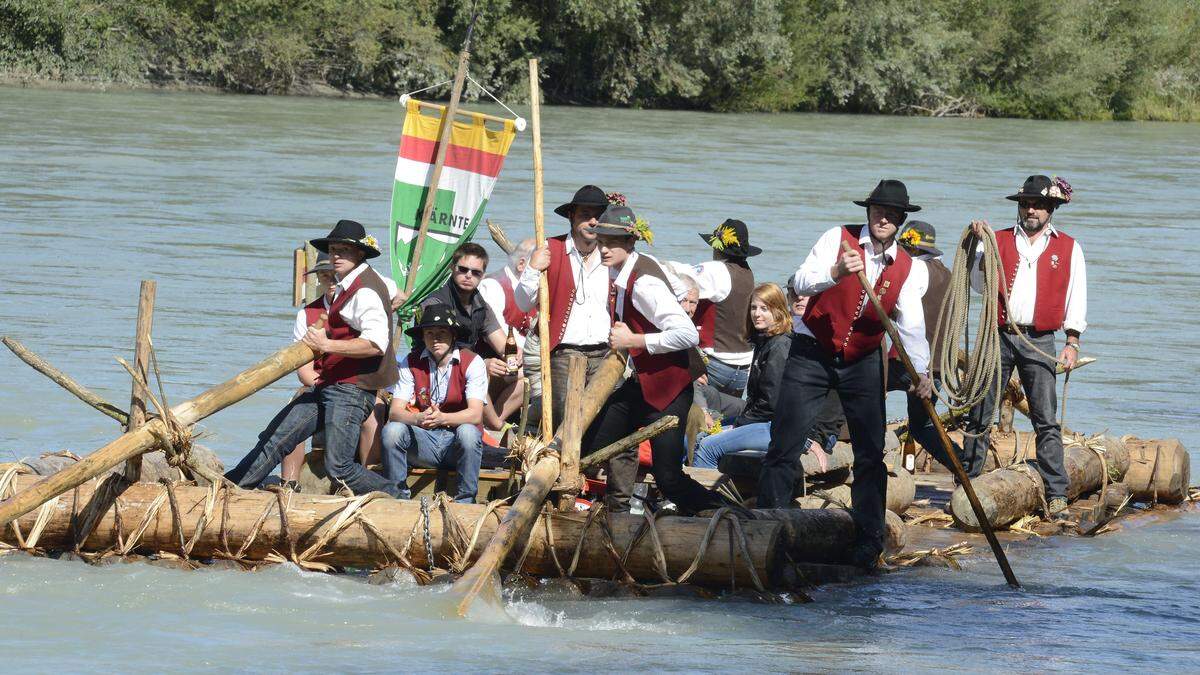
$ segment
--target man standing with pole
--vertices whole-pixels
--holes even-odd
[[[791,505],[800,455],[808,450],[808,433],[829,389],[837,390],[845,412],[854,451],[853,515],[860,534],[849,559],[860,567],[874,568],[883,549],[886,472],[883,457],[885,422],[883,367],[881,348],[884,326],[868,307],[866,290],[860,286],[855,274],[865,272],[887,313],[895,317],[901,342],[921,374],[928,368],[928,353],[921,300],[927,285],[927,269],[895,243],[897,230],[909,213],[921,209],[910,202],[905,184],[897,180],[882,180],[866,200],[854,202],[867,210],[867,225],[834,227],[823,234],[791,281],[796,294],[811,296],[786,364],[769,446],[759,479],[759,508],[779,508]],[[916,394],[927,399],[932,391],[929,376],[922,374],[912,384]],[[851,250],[839,251],[844,242]]]

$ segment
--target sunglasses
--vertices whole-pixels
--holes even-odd
[[[456,265],[456,272],[459,274],[469,275],[477,278],[481,278],[485,275],[482,270],[471,268],[461,265]]]

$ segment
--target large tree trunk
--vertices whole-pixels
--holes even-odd
[[[1190,480],[1190,456],[1179,439],[1168,439],[1144,441],[1139,439],[1124,439],[1130,451],[1130,466],[1124,478],[1134,500],[1149,503],[1179,504],[1187,498]]]
[[[802,563],[843,564],[848,563],[848,555],[857,535],[857,529],[849,510],[836,508],[821,509],[785,509],[755,510],[756,515],[761,519],[776,520],[784,524],[782,534],[782,547],[792,561]],[[884,554],[891,555],[898,553],[905,547],[907,539],[906,526],[901,518],[890,510],[885,515]]]
[[[261,520],[258,532],[244,554],[246,561],[263,561],[271,552],[300,555],[334,525],[356,499],[292,494],[281,497],[286,508],[286,534],[279,513],[280,497],[270,492],[176,486],[174,490],[182,532],[176,531],[169,500],[164,499],[165,485],[139,482],[123,491],[117,507],[106,510],[81,550],[101,551],[116,545],[118,538],[116,511],[120,510],[120,536],[128,541],[150,511],[154,513],[133,551],[180,553],[180,541],[188,542],[202,529],[189,554],[196,558],[217,557],[239,550]],[[397,562],[388,547],[401,552],[417,567],[428,568],[424,532],[425,522],[419,502],[383,497],[365,502],[360,511],[365,522],[355,521],[305,559],[337,566],[372,568]],[[607,547],[601,518],[585,529],[587,513],[540,512],[530,533],[528,553],[522,571],[541,576],[559,576],[549,542],[547,520],[558,562],[567,569],[582,538],[583,542],[574,576],[611,579],[620,572]],[[738,553],[730,565],[730,525],[718,524],[691,582],[725,588],[733,578],[739,585],[752,585],[750,566],[765,585],[778,578],[781,524],[772,520],[742,521],[751,566]],[[464,549],[480,518],[484,521],[469,560],[474,561],[497,530],[498,521],[511,519],[510,509],[503,507],[488,515],[485,505],[446,503],[447,520],[440,505],[433,507],[427,524],[436,566],[449,567],[458,562],[454,545]],[[663,517],[655,523],[668,574],[675,580],[693,563],[710,522],[707,518]],[[59,498],[36,545],[47,550],[72,550],[73,515],[91,502],[98,482],[90,481]],[[637,581],[660,582],[651,535],[647,532],[630,552],[625,567]],[[643,517],[612,513],[608,520],[615,551],[623,554],[646,521]],[[37,510],[17,520],[26,538],[39,515]],[[37,482],[35,476],[16,476],[15,487],[21,490]],[[11,527],[4,528],[0,541],[18,544]],[[510,566],[518,559],[525,546],[523,539],[508,558]],[[205,528],[198,528],[210,496],[213,500]],[[222,544],[222,532],[230,550]]]
[[[1043,508],[1044,482],[1032,464],[1025,464],[1018,468],[998,469],[971,480],[990,524],[994,527],[1004,527]],[[1069,483],[1067,499],[1072,500],[1101,488],[1104,481],[1104,465],[1108,470],[1108,482],[1118,482],[1123,478],[1130,465],[1129,452],[1120,440],[1104,436],[1086,441],[1103,451],[1105,459],[1103,463],[1096,452],[1080,444],[1068,444],[1065,448],[1065,462]],[[969,531],[978,530],[979,524],[963,490],[959,486],[951,497],[952,514],[958,526]]]

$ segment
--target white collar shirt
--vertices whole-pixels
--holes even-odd
[[[1037,264],[1049,245],[1050,237],[1058,237],[1059,234],[1052,224],[1048,224],[1045,232],[1032,241],[1021,226],[1015,227],[1015,244],[1018,257],[1017,271],[1009,295],[1009,321],[1018,325],[1026,326],[1033,325],[1037,294]],[[1085,260],[1079,243],[1075,240],[1072,250],[1063,326],[1065,330],[1083,333],[1087,327],[1086,317],[1087,299]],[[978,252],[972,270],[971,279],[972,287],[980,293],[985,285],[984,275],[979,265],[983,254]],[[1008,274],[1001,269],[1001,278]]]
[[[607,343],[611,324],[607,307],[609,274],[601,263],[598,247],[585,257],[579,252],[572,237],[568,235],[565,241],[565,251],[576,291],[560,344],[566,345],[594,345]],[[518,286],[514,290],[514,298],[519,308],[526,311],[536,306],[540,273],[526,265]]]
[[[903,346],[918,373],[925,373],[929,364],[929,347],[926,337],[922,299],[928,287],[928,270],[923,261],[913,259],[910,271],[899,292],[892,318]],[[835,285],[830,271],[840,257],[841,247],[842,227],[834,227],[822,234],[792,279],[793,289],[799,295],[814,295]],[[868,227],[863,225],[858,240],[864,251],[864,270],[869,281],[873,286],[882,272],[895,258],[898,252],[895,240],[883,252],[876,252]],[[801,320],[796,326],[796,333],[814,337],[811,331]],[[875,311],[866,297],[857,309],[860,316],[863,311]]]
[[[644,334],[647,354],[659,354],[685,350],[699,345],[698,331],[679,303],[673,290],[661,280],[653,276],[645,275],[635,280],[632,299],[633,307],[660,330],[656,333]],[[615,293],[615,312],[623,322],[626,294],[628,290],[629,278],[640,254],[633,251],[619,270],[610,269]]]
[[[430,389],[428,393],[430,402],[435,405],[443,403],[448,393],[450,376],[454,365],[460,363],[461,357],[459,349],[454,349],[444,365],[440,369],[426,348],[420,355],[427,363],[430,374]],[[466,369],[465,399],[486,402],[488,382],[487,373],[483,358],[476,357]],[[389,388],[394,397],[411,404],[416,402],[416,392],[409,360],[411,353],[399,359],[399,380]]]

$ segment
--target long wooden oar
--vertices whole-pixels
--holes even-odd
[[[525,474],[525,484],[513,505],[505,514],[494,535],[473,565],[452,586],[451,593],[456,594],[458,616],[465,616],[475,598],[482,593],[490,597],[499,597],[499,569],[517,541],[522,541],[527,537],[559,474],[561,461],[555,454],[547,454]],[[616,387],[625,370],[625,354],[612,351],[589,380],[576,410],[569,410],[559,430],[558,437],[564,447],[568,444],[578,445],[580,438]],[[583,363],[575,362],[571,369],[582,377],[585,371]]]
[[[120,463],[155,449],[161,444],[160,436],[169,437],[172,432],[160,416],[123,435],[77,462],[51,475],[29,488],[0,503],[0,528],[53,498],[107,471]],[[178,423],[189,426],[247,397],[313,360],[316,354],[304,342],[295,342],[228,380],[171,409],[172,414]],[[326,316],[322,316],[313,326],[319,330],[323,327]]]
[[[549,301],[548,272],[542,272],[539,281],[537,328],[539,339],[542,401],[541,414],[541,427],[543,442],[549,443],[553,435],[552,385],[551,378],[549,330]],[[533,149],[534,201],[533,217],[537,247],[545,246],[543,171],[540,126],[540,79],[537,59],[529,59],[529,80],[531,103],[531,125]]]
[[[1012,588],[1021,588],[1017,579],[979,501],[969,478],[962,466],[932,401],[924,397],[920,397],[927,414],[934,425],[946,454],[950,460],[952,470],[963,489],[968,499],[1007,582]],[[920,376],[913,366],[894,325],[883,308],[871,284],[863,271],[858,271],[856,275],[887,333],[909,377],[914,384],[919,382]],[[847,242],[842,241],[842,250],[848,252],[852,250]]]

